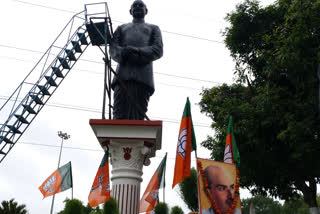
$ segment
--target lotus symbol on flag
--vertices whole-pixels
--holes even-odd
[[[178,140],[178,149],[177,153],[181,155],[184,159],[185,155],[185,154],[187,139],[187,128],[183,128],[185,129],[182,129],[179,135]]]
[[[159,191],[157,190],[153,190],[150,194],[152,199],[155,200],[159,199],[158,198]]]
[[[224,162],[228,163],[232,163],[232,156],[230,144],[229,144],[225,147],[224,156]]]
[[[101,193],[102,189],[103,177],[104,176],[103,173],[99,176],[98,175],[97,181],[98,179],[98,185],[97,186],[93,186],[91,189],[92,192],[94,193],[96,189],[99,189]]]
[[[54,189],[51,189],[51,186],[56,182],[56,178],[54,174],[52,177],[48,179],[48,180],[43,187],[43,189],[46,193],[47,190],[49,190],[48,193],[54,192]]]

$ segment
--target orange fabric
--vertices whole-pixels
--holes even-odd
[[[176,155],[176,159],[172,189],[177,184],[181,182],[182,182],[184,177],[190,177],[191,157],[191,143],[192,137],[191,133],[192,129],[191,118],[189,117],[183,117],[181,123],[179,133],[178,143]],[[181,152],[181,147],[178,146],[183,142],[181,141],[185,141],[185,149],[184,156]],[[186,137],[184,137],[185,135],[186,133]]]
[[[39,188],[44,197],[44,198],[55,194],[61,192],[61,177],[59,173],[59,171],[58,169],[52,173],[43,183]]]
[[[155,172],[150,181],[140,201],[139,208],[139,213],[146,212],[148,213],[149,212],[153,210],[157,202],[159,187],[159,181],[158,177],[157,172]]]
[[[109,175],[109,168],[108,161],[105,165],[105,166],[99,168],[94,180],[93,184],[88,197],[88,200],[90,207],[94,207],[109,200],[111,191],[110,192]]]

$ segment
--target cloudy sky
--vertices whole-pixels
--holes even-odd
[[[161,1],[145,0],[150,13],[146,17],[147,22],[157,24],[162,31],[164,46],[164,56],[154,64],[156,91],[150,100],[148,115],[152,120],[163,120],[162,150],[157,151],[155,158],[151,159],[151,165],[144,168],[143,181],[141,185],[141,194],[143,193],[152,175],[166,152],[168,152],[165,198],[170,206],[179,205],[188,213],[187,208],[179,198],[176,189],[171,189],[179,125],[186,99],[190,98],[193,118],[198,146],[198,157],[209,158],[210,152],[200,146],[200,142],[206,139],[206,135],[213,135],[210,125],[210,119],[201,113],[197,104],[200,100],[201,89],[216,86],[223,83],[232,84],[234,63],[223,43],[222,31],[227,25],[224,19],[227,13],[233,10],[240,0],[229,0],[219,1],[205,0],[193,1],[189,0]],[[86,51],[18,142],[0,165],[0,201],[14,198],[20,203],[24,203],[31,214],[41,214],[50,212],[51,198],[43,199],[38,187],[57,167],[61,139],[56,134],[60,130],[71,135],[70,139],[65,142],[60,164],[72,161],[74,185],[74,197],[80,199],[86,204],[89,191],[103,155],[102,150],[89,125],[89,119],[101,119],[103,76],[102,55],[98,48],[90,46]],[[40,58],[72,16],[84,9],[84,4],[95,3],[95,1],[73,0],[0,0],[0,17],[2,21],[0,39],[0,63],[1,67],[0,88],[0,104],[2,105]],[[110,0],[108,3],[114,29],[119,24],[132,21],[129,10],[132,0]],[[54,213],[62,210],[64,206],[63,199],[71,197],[71,190],[56,195]],[[7,111],[0,111],[0,124],[7,119]],[[248,193],[244,192],[241,197],[247,197]],[[273,1],[261,2],[267,4]]]

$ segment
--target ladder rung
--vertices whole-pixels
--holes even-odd
[[[2,155],[5,155],[6,153],[2,151],[0,151],[1,156]]]
[[[40,98],[36,95],[30,95],[30,96],[36,103],[37,104],[44,105],[44,104]]]
[[[47,88],[45,88],[45,87],[41,85],[37,85],[41,92],[45,95],[50,95],[49,90],[48,92]]]
[[[45,77],[48,83],[52,86],[56,87],[57,85],[54,79],[52,78],[54,77],[46,76]]]
[[[52,67],[54,73],[57,77],[62,78],[64,77],[62,73],[58,67]]]
[[[23,104],[22,106],[30,113],[32,114],[36,114],[36,113],[33,108],[32,108],[28,105]]]
[[[4,141],[9,144],[14,144],[12,141],[5,137],[4,136],[3,141]]]
[[[72,61],[76,61],[77,60],[72,50],[66,49],[65,52],[67,53],[67,57]]]
[[[78,32],[77,34],[82,45],[88,45],[88,42],[85,36],[85,33],[80,33]]]
[[[59,60],[61,64],[64,69],[70,69],[70,66],[69,66],[67,61],[66,58],[58,57],[58,61]]]
[[[74,41],[72,41],[72,44],[75,51],[79,53],[83,53],[82,52],[81,48],[78,42]]]
[[[16,127],[11,125],[7,125],[7,126],[12,132],[16,133],[21,134],[21,131],[17,130],[19,129],[17,128]]]
[[[29,123],[22,115],[17,115],[16,113],[15,117],[21,122],[26,124],[30,124]]]

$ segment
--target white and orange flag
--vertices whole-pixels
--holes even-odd
[[[73,187],[72,177],[71,162],[72,161],[70,161],[53,172],[43,183],[39,188],[44,197],[44,198],[66,190]]]
[[[143,213],[144,212],[149,213],[152,211],[159,200],[159,189],[161,188],[165,188],[165,176],[166,166],[167,152],[165,156],[163,159],[152,177],[140,201],[139,208],[139,213]]]
[[[110,198],[110,192],[111,194],[109,179],[109,172],[108,155],[108,151],[106,151],[104,155],[95,178],[88,197],[88,200],[90,207],[94,207],[109,200]]]
[[[187,98],[180,126],[179,134],[176,153],[176,158],[174,175],[172,187],[173,189],[176,184],[182,182],[184,177],[190,177],[191,157],[191,152],[196,150],[196,141],[192,120],[191,113],[191,109],[190,105],[189,98]]]

